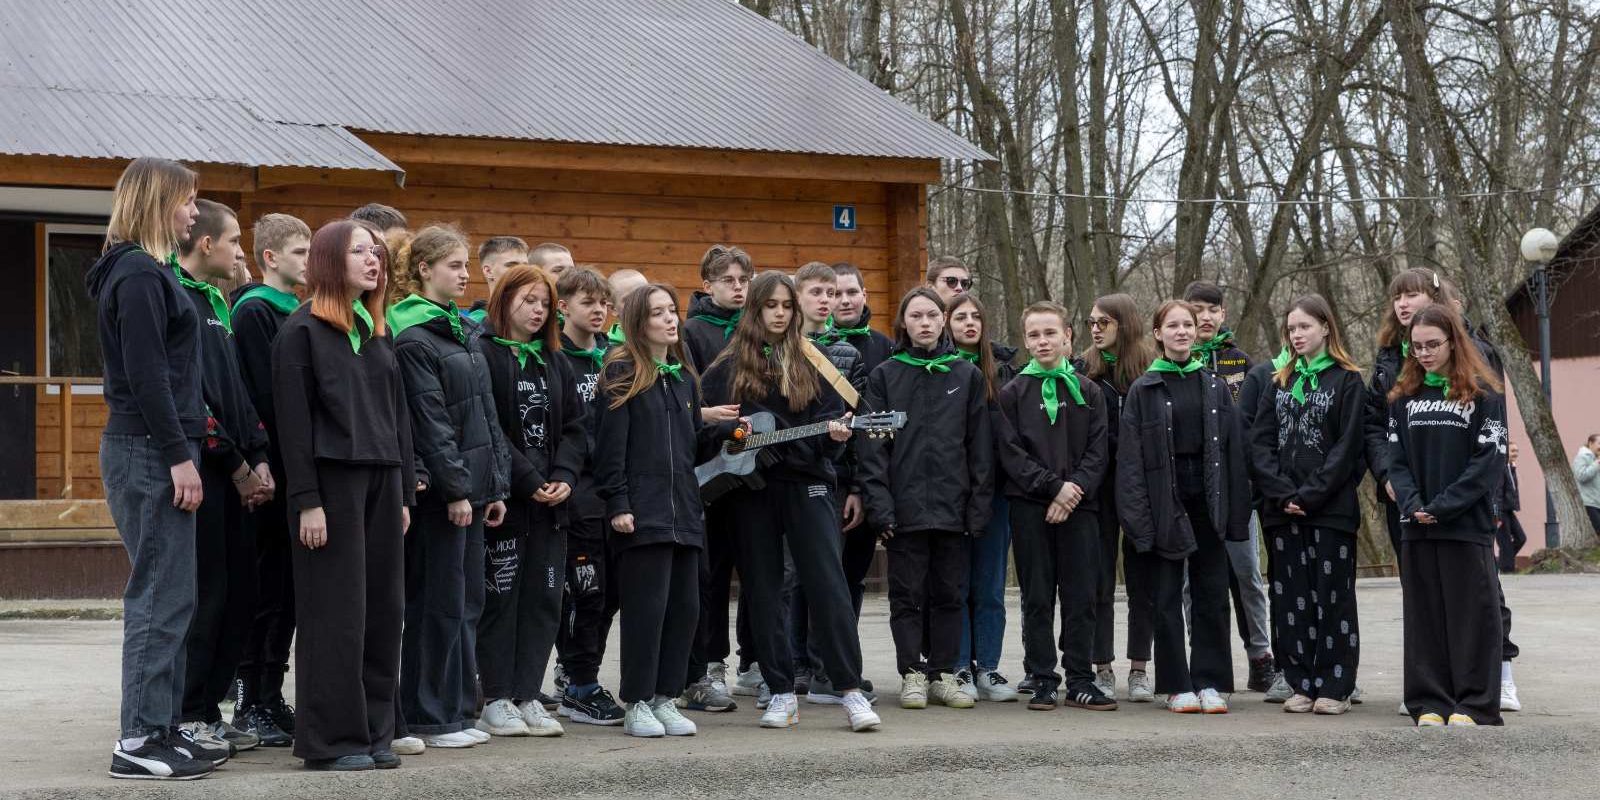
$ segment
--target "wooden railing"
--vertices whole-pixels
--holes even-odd
[[[98,378],[32,376],[28,375],[0,375],[0,386],[17,385],[59,387],[60,416],[61,478],[61,499],[72,498],[73,406],[72,386],[85,385],[102,385],[102,379]]]

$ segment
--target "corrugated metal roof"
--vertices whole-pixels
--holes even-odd
[[[0,0],[9,24],[0,30],[0,85],[234,101],[265,121],[394,133],[885,157],[989,159],[980,149],[897,100],[771,22],[728,0],[457,0],[445,6],[426,0],[261,0],[249,3],[215,3],[202,0],[65,0],[48,3]]]

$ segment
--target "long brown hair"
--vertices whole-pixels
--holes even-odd
[[[1299,297],[1283,315],[1284,321],[1280,331],[1285,342],[1289,341],[1287,316],[1295,310],[1301,311],[1327,327],[1328,331],[1324,344],[1326,351],[1338,365],[1353,372],[1360,372],[1344,345],[1341,332],[1329,303],[1319,294],[1314,293]],[[1295,376],[1296,357],[1292,357],[1275,372],[1274,378],[1279,387],[1288,387]]]
[[[497,336],[507,337],[510,326],[511,307],[524,288],[531,285],[542,284],[547,288],[549,308],[543,327],[535,333],[535,339],[544,342],[545,353],[552,354],[560,350],[561,344],[556,309],[557,295],[555,281],[543,267],[523,265],[506,270],[497,281],[488,301],[486,317]]]
[[[374,244],[381,248],[383,239],[380,231],[369,223],[350,219],[341,219],[327,224],[318,229],[312,238],[307,259],[306,284],[312,315],[347,333],[354,328],[355,318],[350,299],[352,290],[346,266],[346,259],[355,231],[362,230],[369,232]],[[371,337],[382,337],[386,331],[384,315],[388,271],[385,256],[379,255],[380,267],[377,287],[361,294],[360,300],[372,319]]]
[[[782,272],[768,271],[755,276],[747,292],[746,309],[729,342],[713,363],[731,362],[733,377],[731,382],[733,398],[740,402],[761,400],[775,387],[788,400],[790,411],[801,411],[814,400],[820,391],[818,375],[801,348],[807,346],[800,333],[801,321],[798,292],[793,281]],[[779,287],[787,289],[793,306],[790,322],[781,339],[771,345],[770,357],[762,351],[768,346],[765,322],[761,318],[764,305],[775,296]]]
[[[1136,300],[1127,293],[1115,293],[1097,298],[1093,304],[1114,320],[1117,328],[1116,340],[1110,351],[1116,359],[1115,364],[1107,364],[1099,348],[1094,345],[1091,332],[1090,345],[1085,351],[1086,375],[1095,380],[1107,379],[1122,393],[1146,371],[1155,357],[1154,347],[1140,319]]]
[[[1436,304],[1444,299],[1444,283],[1441,276],[1433,269],[1414,267],[1398,273],[1389,283],[1387,290],[1388,301],[1379,329],[1377,341],[1379,347],[1399,347],[1406,332],[1394,311],[1394,300],[1407,293],[1424,293]]]
[[[979,338],[976,344],[978,357],[977,364],[986,381],[986,400],[993,401],[998,393],[997,380],[997,368],[990,336],[990,320],[982,303],[978,298],[970,293],[963,293],[952,298],[945,310],[947,335],[950,330],[950,321],[957,309],[964,305],[971,305],[977,312],[982,323]],[[952,345],[955,340],[951,334]]]
[[[619,320],[626,340],[622,344],[608,349],[605,364],[608,368],[613,363],[624,365],[625,370],[614,373],[604,384],[604,391],[610,399],[609,408],[616,409],[654,386],[659,376],[643,332],[650,315],[650,298],[657,293],[663,293],[672,298],[676,307],[677,295],[672,287],[658,283],[650,283],[636,288],[626,296]],[[677,360],[690,375],[693,383],[698,384],[696,371],[686,356],[681,338],[682,328],[680,315],[680,340],[668,346],[668,357]]]
[[[119,242],[135,243],[158,261],[164,262],[179,246],[182,233],[173,229],[173,219],[176,211],[197,190],[198,178],[196,173],[178,162],[154,157],[142,157],[133,160],[118,178],[113,191],[112,207],[107,227],[106,249]]]
[[[1435,303],[1418,312],[1413,319],[1411,330],[1423,326],[1436,328],[1445,332],[1451,351],[1447,377],[1449,384],[1449,393],[1446,399],[1461,402],[1473,399],[1488,391],[1501,392],[1501,383],[1489,368],[1459,313],[1447,303]],[[1388,400],[1392,402],[1402,397],[1416,394],[1423,385],[1425,371],[1414,352],[1403,364],[1399,379],[1389,393]]]

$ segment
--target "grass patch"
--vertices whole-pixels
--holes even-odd
[[[1536,552],[1533,556],[1531,565],[1523,574],[1567,574],[1600,573],[1600,547],[1581,550],[1547,549]]]

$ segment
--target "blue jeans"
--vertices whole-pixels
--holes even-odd
[[[997,490],[992,505],[993,511],[984,535],[970,539],[971,553],[967,609],[964,614],[960,653],[956,669],[963,669],[974,664],[981,673],[998,669],[1006,626],[1005,596],[1011,539],[1008,501]]]
[[[159,446],[145,435],[102,434],[99,460],[108,507],[130,559],[130,573],[124,596],[124,640],[122,658],[121,738],[132,738],[179,724],[184,687],[185,641],[197,603],[196,515],[173,507],[174,490],[169,467]],[[191,457],[198,464],[199,441],[190,441]]]

